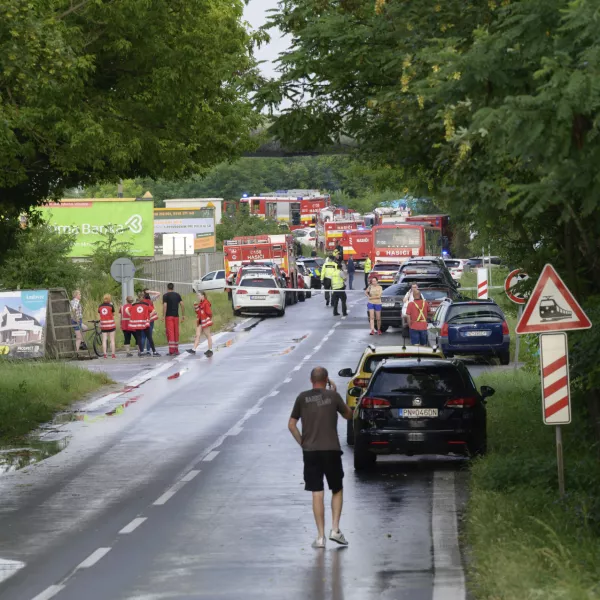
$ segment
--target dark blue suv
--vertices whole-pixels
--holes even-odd
[[[501,365],[508,365],[510,361],[510,334],[504,313],[492,299],[484,300],[453,301],[445,300],[439,307],[428,330],[430,341],[438,345],[447,359],[456,355],[498,356]]]

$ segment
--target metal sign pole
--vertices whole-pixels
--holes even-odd
[[[559,493],[561,497],[565,497],[565,486],[564,463],[563,451],[562,434],[561,426],[557,425],[555,428],[556,436],[557,464],[558,469],[558,473]]]
[[[126,304],[127,290],[127,286],[124,275],[124,265],[122,262],[120,265],[121,276],[122,290],[122,306]]]
[[[520,342],[520,337],[518,334],[516,337],[515,349],[514,366],[515,371],[518,367],[519,358]],[[523,312],[523,306],[521,303],[518,308],[517,324],[520,320]]]

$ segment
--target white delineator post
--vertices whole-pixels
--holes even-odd
[[[488,269],[484,268],[477,268],[477,299],[488,299]]]

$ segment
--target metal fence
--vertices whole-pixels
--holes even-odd
[[[160,289],[165,288],[168,282],[176,283],[177,290],[183,293],[192,293],[192,282],[200,278],[209,272],[223,268],[224,253],[220,252],[215,253],[207,253],[184,256],[154,259],[144,263],[141,269],[141,274],[136,277],[143,279],[149,279],[161,283]]]

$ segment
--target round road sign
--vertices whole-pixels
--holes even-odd
[[[510,272],[505,281],[504,287],[507,295],[510,300],[517,304],[526,304],[528,298],[521,292],[515,292],[511,289],[519,283],[528,279],[530,277],[521,269],[516,269]]]
[[[133,280],[136,269],[134,263],[128,258],[119,258],[112,263],[110,271],[112,277],[119,283],[124,283]]]

